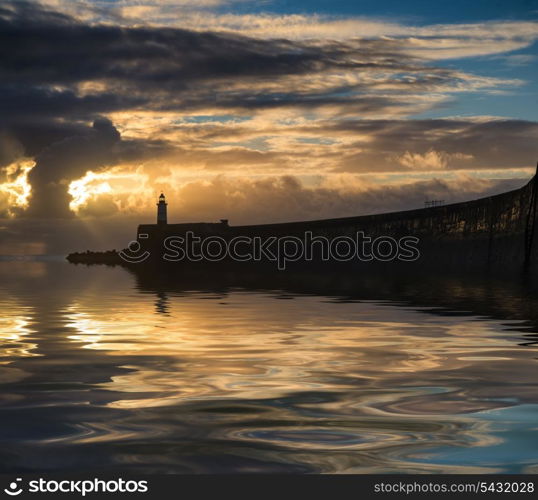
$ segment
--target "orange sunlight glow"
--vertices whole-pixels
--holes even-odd
[[[22,160],[9,165],[4,169],[6,174],[7,181],[0,185],[0,193],[7,196],[8,215],[13,218],[16,214],[13,208],[27,208],[31,191],[31,186],[28,180],[28,175],[31,170],[35,166],[35,162],[30,160]]]
[[[99,174],[91,171],[88,171],[85,176],[70,183],[68,191],[72,198],[69,206],[71,210],[77,212],[92,196],[111,193],[112,189],[107,180],[110,176],[106,173]]]
[[[71,210],[81,216],[87,215],[88,207],[97,206],[105,207],[113,204],[116,208],[111,212],[138,213],[151,207],[156,191],[152,182],[141,166],[133,170],[129,170],[129,166],[120,165],[106,171],[100,172],[89,171],[82,177],[70,182],[68,191],[72,198],[69,205]]]

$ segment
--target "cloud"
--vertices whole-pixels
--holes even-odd
[[[28,176],[35,163],[29,159],[17,158],[17,160],[6,166],[0,168],[0,217],[14,217],[21,214],[28,205],[28,201],[31,193],[31,186],[28,182]]]
[[[390,183],[382,185],[374,180],[355,176],[325,176],[314,185],[308,186],[304,180],[292,175],[276,176],[263,176],[256,178],[222,175],[215,176],[210,179],[199,179],[185,182],[181,185],[169,185],[164,187],[169,205],[169,220],[218,220],[226,217],[234,224],[305,220],[350,216],[418,208],[422,208],[426,199],[443,199],[448,204],[494,194],[523,185],[525,179],[491,180],[459,174],[448,179],[437,178],[414,181],[398,179]],[[112,200],[108,192],[101,195],[95,195],[88,204],[81,207],[81,214],[87,215],[106,212]],[[152,197],[145,197],[145,206],[137,206],[140,211],[153,219],[155,209]]]
[[[436,151],[432,149],[423,154],[406,151],[403,155],[397,158],[397,161],[402,165],[413,170],[435,170],[447,168],[451,159],[460,160],[469,160],[474,157],[471,155],[460,153],[453,153],[451,154],[444,151]]]
[[[158,112],[221,109],[237,112],[263,111],[278,108],[322,109],[334,113],[354,113],[377,118],[393,113],[407,115],[427,110],[443,101],[447,94],[518,85],[520,81],[479,76],[426,64],[414,54],[420,39],[409,39],[408,43],[399,39],[355,37],[340,41],[329,39],[306,40],[277,38],[256,38],[228,32],[204,32],[180,28],[130,27],[106,24],[87,24],[69,16],[49,11],[27,2],[8,2],[0,11],[0,109],[6,117],[16,113],[19,122],[37,117],[50,119],[69,115],[70,119],[91,120],[95,115],[130,109],[149,109]]]
[[[497,21],[425,25],[403,23],[393,19],[350,16],[346,17],[316,14],[283,14],[261,13],[237,14],[208,8],[237,3],[233,0],[185,0],[181,1],[125,0],[120,4],[95,0],[91,2],[72,0],[48,0],[45,4],[69,13],[78,19],[93,23],[110,22],[124,26],[144,26],[186,28],[190,30],[237,33],[257,38],[284,38],[290,40],[318,40],[327,39],[343,41],[357,38],[368,39],[377,38],[392,39],[404,50],[411,54],[433,59],[448,59],[500,54],[528,47],[538,38],[537,22],[531,21]]]
[[[0,167],[11,164],[12,163],[19,158],[22,157],[24,153],[24,149],[19,141],[9,133],[0,130]],[[0,176],[0,182],[3,180]]]
[[[538,155],[538,123],[521,120],[498,119],[485,117],[481,119],[457,118],[414,120],[343,120],[336,123],[327,123],[320,125],[326,137],[344,137],[350,139],[346,144],[347,155],[343,157],[336,169],[340,171],[394,171],[399,166],[409,169],[440,168],[463,169],[483,169],[515,167],[532,167]],[[367,139],[367,140],[352,142],[354,137]]]
[[[168,149],[161,145],[162,157],[155,156],[143,162],[150,174],[152,168],[160,169],[161,164],[178,165],[182,171],[226,172],[292,174],[322,174],[333,172],[375,173],[388,172],[411,173],[415,171],[432,172],[440,170],[484,170],[532,167],[538,155],[538,126],[536,122],[488,117],[409,120],[403,119],[363,120],[350,118],[309,120],[305,119],[276,121],[259,117],[244,121],[221,123],[208,122],[200,124],[187,123],[161,124],[167,135]]]
[[[507,52],[529,46],[538,38],[535,21],[497,21],[425,25],[403,23],[393,19],[352,16],[347,17],[315,14],[288,14],[260,13],[238,14],[229,11],[215,10],[210,8],[238,3],[238,0],[124,0],[120,3],[95,0],[91,2],[76,0],[43,0],[41,3],[70,14],[78,19],[93,23],[106,22],[127,26],[147,26],[185,28],[203,31],[218,31],[242,34],[258,38],[285,38],[291,40],[305,40],[318,39],[347,40],[355,38],[394,38],[411,51],[425,57],[439,58],[470,57]]]
[[[36,158],[36,165],[30,172],[28,179],[32,188],[27,215],[35,217],[70,217],[68,186],[69,181],[79,178],[91,169],[97,170],[114,162],[114,147],[120,139],[120,134],[109,119],[102,118],[95,121],[92,129],[85,134],[72,136],[55,143],[44,149]]]
[[[215,173],[239,174],[255,184],[242,184],[245,199],[254,200],[248,193],[266,190],[278,195],[282,180],[257,183],[261,175],[290,180],[339,173],[364,174],[398,173],[403,176],[418,172],[434,177],[437,173],[456,170],[486,170],[530,167],[537,154],[538,125],[534,122],[488,117],[433,119],[416,119],[417,114],[441,109],[462,94],[513,89],[524,82],[481,75],[435,64],[436,59],[502,53],[531,44],[536,37],[536,22],[499,22],[458,25],[415,26],[362,18],[340,19],[317,16],[238,16],[196,12],[192,3],[125,2],[110,9],[107,2],[80,3],[49,0],[48,7],[27,1],[6,1],[0,7],[0,164],[10,164],[20,157],[36,158],[36,167],[27,175],[33,189],[27,216],[70,217],[70,186],[83,179],[81,197],[74,203],[80,215],[130,211],[157,186],[178,181],[183,187],[189,174],[201,176],[212,185]],[[111,174],[110,192],[90,192],[96,185],[85,185],[87,172]],[[314,197],[310,210],[331,205],[322,203],[326,192],[296,189]],[[180,19],[163,19],[178,7],[187,13]]]

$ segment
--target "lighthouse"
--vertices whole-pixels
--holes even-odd
[[[159,201],[157,204],[157,224],[160,225],[166,225],[167,223],[167,205],[164,194],[162,192],[159,197]]]

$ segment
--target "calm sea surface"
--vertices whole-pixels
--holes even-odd
[[[331,282],[290,279],[291,286],[249,280],[248,285],[209,277],[162,283],[149,277],[140,278],[121,268],[75,266],[58,261],[0,261],[0,467],[2,471],[115,471],[197,473],[215,472],[240,473],[272,472],[323,473],[443,472],[447,473],[538,472],[538,394],[536,297],[524,288],[491,283],[361,284],[361,276],[334,277]]]

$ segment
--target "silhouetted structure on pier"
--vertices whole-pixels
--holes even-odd
[[[151,257],[144,265],[163,265],[163,241],[170,236],[181,236],[190,231],[200,237],[217,236],[227,240],[237,236],[253,237],[286,236],[304,237],[306,232],[311,232],[313,236],[323,236],[329,239],[341,236],[354,237],[358,231],[372,238],[387,236],[397,239],[406,236],[414,236],[420,239],[419,249],[422,257],[414,264],[429,270],[489,271],[520,274],[521,271],[537,273],[532,264],[536,253],[535,237],[537,194],[538,180],[536,174],[527,184],[518,189],[497,195],[466,202],[391,213],[320,220],[257,225],[230,226],[227,220],[222,220],[218,223],[197,223],[167,224],[164,194],[159,200],[158,224],[140,224],[137,233],[137,239],[143,251],[150,251]],[[68,259],[74,262],[95,262],[100,260],[96,253],[93,257],[86,254],[71,254]],[[343,264],[350,266],[368,266],[372,263],[351,261]],[[223,261],[215,264],[225,266],[231,263]],[[101,260],[110,263],[111,258]],[[191,261],[184,265],[195,265]],[[408,267],[410,263],[399,263]],[[124,263],[117,257],[117,263]]]
[[[159,200],[157,204],[157,224],[160,225],[166,225],[167,223],[167,205],[164,194],[162,192],[160,196],[159,195]]]

